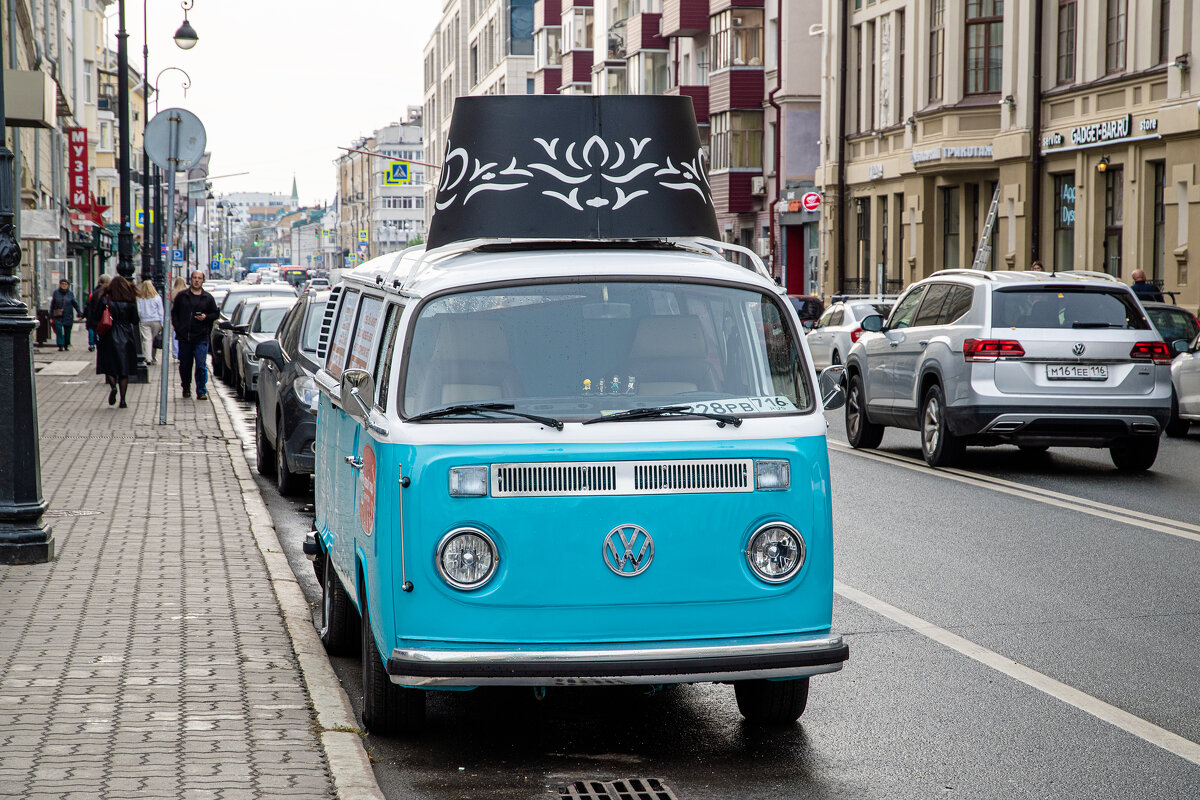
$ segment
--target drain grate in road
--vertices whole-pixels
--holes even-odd
[[[48,517],[82,517],[102,514],[104,512],[92,510],[78,510],[56,509],[52,509],[44,512],[43,516]]]
[[[654,778],[633,778],[607,781],[588,780],[576,781],[564,786],[557,787],[556,791],[560,800],[678,800],[673,791],[661,780]]]

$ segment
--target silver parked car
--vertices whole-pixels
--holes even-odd
[[[887,425],[920,431],[924,458],[933,466],[953,465],[966,445],[1015,444],[1027,451],[1043,451],[1052,446],[1105,447],[1120,471],[1148,470],[1157,456],[1160,435],[1169,418],[1171,401],[1170,352],[1150,323],[1132,291],[1122,283],[1082,274],[945,270],[911,286],[897,302],[889,317],[875,316],[861,321],[865,331],[848,355],[846,425],[849,442],[856,447],[877,447]]]
[[[868,316],[875,315],[887,316],[890,312],[895,298],[889,297],[840,299],[835,296],[834,301],[814,324],[806,337],[815,367],[819,370],[832,365],[842,364],[851,347],[863,332],[860,322]]]
[[[1174,437],[1186,436],[1192,423],[1200,423],[1200,335],[1189,342],[1178,340],[1172,343],[1179,352],[1171,364],[1171,378],[1174,390],[1170,421],[1166,427],[1167,435]]]

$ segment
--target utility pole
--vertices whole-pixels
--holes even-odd
[[[118,56],[119,146],[119,180],[121,224],[118,239],[118,275],[131,280],[135,274],[132,260],[132,232],[130,227],[132,199],[130,164],[131,155],[130,128],[130,106],[128,72],[128,36],[125,20],[125,0],[119,0]]]

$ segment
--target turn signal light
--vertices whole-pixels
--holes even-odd
[[[966,339],[963,344],[963,350],[965,361],[970,362],[994,362],[1001,358],[1021,358],[1025,356],[1025,352],[1020,342],[1013,340],[981,339]]]
[[[864,333],[864,329],[860,327],[855,329],[851,331],[850,336],[852,343],[856,343],[860,337]]]
[[[1164,341],[1148,341],[1135,344],[1130,353],[1130,358],[1136,361],[1149,361],[1159,365],[1169,365],[1172,361],[1172,354]]]

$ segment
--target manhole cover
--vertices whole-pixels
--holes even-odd
[[[633,778],[607,781],[589,780],[577,781],[555,788],[560,800],[678,800],[673,791],[661,780],[654,778]]]
[[[78,517],[98,515],[104,512],[92,510],[75,510],[53,509],[45,511],[43,516],[48,517]]]

